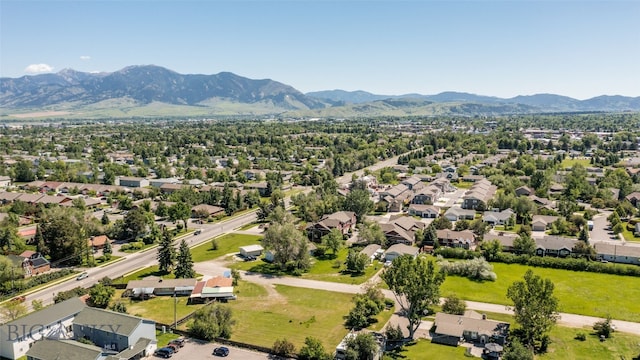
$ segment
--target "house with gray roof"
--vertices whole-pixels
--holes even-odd
[[[483,346],[492,343],[498,344],[501,346],[505,345],[509,330],[511,324],[488,319],[483,315],[471,310],[467,310],[464,315],[460,315],[441,313],[436,313],[434,324],[434,332],[432,338],[432,342],[442,344],[456,346],[463,342],[474,343]]]
[[[385,261],[392,261],[396,258],[404,255],[408,255],[414,257],[416,257],[419,251],[420,250],[416,247],[403,244],[395,244],[388,248],[384,254]]]
[[[515,218],[515,212],[510,209],[506,209],[502,211],[485,211],[483,215],[483,221],[493,226],[500,225],[504,225],[513,215]]]
[[[433,205],[411,204],[408,209],[408,214],[414,216],[418,216],[422,218],[437,218],[440,212],[440,208]]]
[[[4,324],[0,326],[0,356],[10,359],[16,359],[25,355],[33,343],[44,338],[61,339],[67,339],[72,329],[72,323],[75,316],[81,312],[86,306],[79,298],[73,298],[68,300],[49,306],[41,310]]]
[[[539,256],[549,256],[566,257],[572,254],[573,249],[579,241],[575,239],[567,238],[556,236],[545,236],[542,238],[535,238],[536,245],[536,249],[535,254]]]
[[[558,218],[557,216],[547,215],[533,215],[531,223],[532,231],[545,231],[551,227],[551,226]]]
[[[475,210],[464,209],[458,206],[454,206],[445,211],[444,217],[451,221],[456,221],[465,219],[469,220],[473,220],[476,214]]]
[[[108,354],[104,352],[102,348],[94,345],[86,344],[77,341],[69,340],[59,340],[43,339],[34,343],[27,353],[27,360],[45,360],[54,359],[77,360],[103,360]]]
[[[73,332],[75,340],[83,338],[91,341],[96,345],[104,349],[111,351],[115,354],[121,351],[128,349],[136,344],[140,339],[148,339],[149,346],[142,351],[148,355],[151,354],[157,345],[155,331],[155,322],[151,320],[108,310],[90,307],[86,307],[79,313],[78,313],[73,321]]]
[[[605,260],[610,262],[630,264],[640,265],[640,246],[636,246],[625,243],[624,245],[612,244],[602,242],[598,242],[593,245],[598,257],[601,260]]]

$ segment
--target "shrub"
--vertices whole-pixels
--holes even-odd
[[[580,341],[584,341],[586,340],[586,336],[585,333],[580,332],[576,335],[575,339]]]
[[[448,274],[452,274],[467,277],[471,279],[495,281],[497,279],[497,275],[493,271],[493,266],[482,257],[466,260],[454,262],[445,261],[441,256],[438,256],[438,265]]]
[[[294,354],[295,354],[295,345],[286,339],[278,339],[274,342],[273,346],[272,351],[277,355],[285,357],[288,357]]]
[[[612,332],[614,331],[611,322],[611,316],[606,316],[608,317],[604,320],[596,322],[593,326],[593,328],[597,335],[601,337],[608,338],[610,337]]]

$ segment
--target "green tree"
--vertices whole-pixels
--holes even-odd
[[[378,244],[382,246],[386,245],[386,237],[379,224],[375,222],[364,222],[358,225],[358,240],[365,243],[370,244]]]
[[[162,236],[161,241],[158,248],[158,254],[159,270],[164,273],[170,273],[173,268],[176,255],[175,249],[173,245],[173,240],[171,235],[168,230],[164,229]]]
[[[103,309],[107,307],[112,298],[115,293],[115,289],[110,286],[106,286],[99,282],[90,289],[89,292],[90,297],[89,300],[89,304],[93,307],[103,308]]]
[[[45,254],[50,256],[50,261],[61,261],[67,264],[80,264],[82,261],[82,254],[88,255],[89,251],[85,227],[87,223],[83,213],[80,213],[77,209],[57,207],[49,209],[44,212],[39,224],[38,230],[43,242],[44,248],[41,249]]]
[[[339,250],[344,244],[343,233],[338,229],[333,227],[329,233],[322,237],[322,244],[328,249],[332,251],[334,259],[336,257]]]
[[[103,214],[101,220],[102,225],[108,225],[110,222],[110,220],[106,212],[103,212]]]
[[[523,345],[517,338],[513,338],[505,348],[505,351],[502,358],[504,360],[534,360],[534,355],[533,351]]]
[[[525,233],[521,233],[514,241],[513,246],[515,253],[519,254],[534,255],[536,250],[536,244],[534,240],[529,236]]]
[[[300,350],[299,355],[299,359],[304,360],[328,360],[332,358],[326,351],[321,341],[314,337],[306,337],[304,343],[305,344]]]
[[[593,326],[593,328],[597,335],[605,338],[609,338],[614,330],[613,328],[611,316],[607,316],[607,318],[603,320],[596,322]]]
[[[15,182],[30,182],[35,180],[35,175],[33,172],[31,163],[25,160],[21,160],[16,163],[14,170],[15,176]]]
[[[286,339],[282,338],[284,339],[276,339],[273,345],[272,350],[274,354],[284,357],[288,358],[293,355],[295,354],[295,345],[291,342]]]
[[[408,328],[409,332],[409,337],[413,339],[414,334],[421,322],[424,315],[428,312],[430,307],[439,303],[439,289],[445,278],[444,272],[436,270],[434,262],[421,257],[414,257],[405,255],[394,259],[392,265],[381,274],[382,279],[394,294],[397,301],[403,311],[409,322]]]
[[[360,333],[353,337],[349,338],[346,343],[347,352],[346,353],[346,360],[373,360],[375,356],[379,351],[379,347],[377,341],[371,333]]]
[[[171,206],[168,211],[169,212],[169,216],[172,221],[176,221],[181,220],[184,224],[184,228],[187,229],[187,222],[191,215],[191,209],[186,203],[182,202],[178,202]]]
[[[365,268],[369,262],[369,258],[365,255],[355,250],[350,249],[347,256],[345,263],[347,271],[352,272],[350,273],[360,274],[364,273]]]
[[[227,339],[231,337],[232,328],[235,323],[232,314],[232,310],[227,306],[216,304],[216,305],[204,307],[196,311],[188,328],[190,335],[196,338],[208,341],[210,341],[218,337]]]
[[[131,210],[125,215],[123,219],[123,223],[119,237],[122,240],[133,241],[142,236],[147,232],[150,221],[145,212],[140,207],[135,209]]]
[[[31,304],[34,311],[38,311],[44,308],[43,301],[41,300],[36,299],[32,300]]]
[[[307,270],[310,265],[309,255],[307,241],[306,237],[291,223],[282,224],[274,223],[267,230],[263,239],[263,245],[268,249],[274,251],[274,263],[279,265],[283,269],[289,267],[293,269]]]
[[[185,239],[182,239],[180,243],[175,270],[175,278],[195,278],[196,274],[193,268],[193,262],[190,250]]]
[[[444,313],[459,315],[463,315],[466,310],[466,303],[455,295],[451,295],[446,297],[443,304],[442,309]]]
[[[18,300],[11,300],[2,304],[1,308],[1,312],[4,317],[12,321],[26,314],[27,314],[27,308],[22,301]]]
[[[481,247],[483,255],[488,261],[492,261],[498,257],[502,251],[502,246],[499,240],[495,239],[492,240],[483,242]]]
[[[452,229],[452,222],[444,216],[439,216],[441,217],[436,218],[432,223],[435,228],[435,229],[439,230],[448,229]]]
[[[373,210],[375,205],[373,201],[370,199],[370,195],[368,191],[363,189],[356,189],[349,192],[345,199],[343,206],[343,210],[350,211],[354,212],[356,216],[358,223],[362,222],[365,215]]]
[[[127,309],[126,305],[122,302],[120,301],[116,301],[110,308],[110,310],[121,313],[127,313]]]
[[[536,275],[529,269],[524,276],[524,281],[516,281],[507,289],[507,296],[514,304],[513,308],[516,322],[520,325],[518,336],[521,341],[524,345],[537,350],[543,350],[548,338],[548,333],[555,324],[559,317],[557,312],[558,306],[558,299],[553,295],[554,285],[549,279],[544,279]]]

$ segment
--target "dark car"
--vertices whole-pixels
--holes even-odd
[[[176,338],[178,339],[174,339],[169,342],[170,345],[177,345],[179,347],[184,347],[185,343],[185,339],[183,338]]]
[[[223,346],[224,347],[218,347],[213,350],[213,355],[224,357],[225,357],[229,355],[229,350],[228,348]]]
[[[170,344],[166,345],[167,348],[171,348],[174,352],[178,352],[180,347],[179,345],[175,344],[168,343]]]
[[[157,349],[154,354],[155,356],[164,358],[168,358],[172,357],[173,353],[174,353],[173,349],[172,349],[168,347],[162,347],[164,348]]]

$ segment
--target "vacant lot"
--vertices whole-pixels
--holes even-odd
[[[124,290],[117,290],[112,302],[119,301],[125,304],[127,309],[127,313],[129,314],[154,320],[154,321],[166,324],[172,324],[174,321],[174,305],[178,320],[202,307],[202,304],[191,305],[187,305],[188,296],[175,298],[168,296],[159,296],[146,300],[133,300],[127,297],[123,298],[121,296]]]
[[[235,253],[239,252],[239,247],[254,244],[260,244],[262,237],[257,235],[237,234],[234,233],[219,237],[214,240],[218,244],[218,248],[214,250],[210,241],[191,249],[192,258],[194,262],[201,262],[211,260],[230,253]]]
[[[303,346],[305,337],[314,336],[322,342],[327,350],[332,350],[349,331],[344,326],[344,318],[352,307],[352,295],[325,291],[292,287],[277,285],[273,288],[266,289],[258,285],[242,281],[237,290],[238,300],[229,303],[233,310],[233,316],[237,322],[233,330],[232,340],[271,347],[276,339],[286,339],[294,343],[297,349]],[[386,322],[391,315],[391,311],[384,311],[379,318],[379,322]]]
[[[507,288],[515,281],[522,280],[523,276],[527,269],[532,269],[535,274],[545,278],[549,278],[555,285],[555,294],[559,299],[561,312],[571,313],[602,317],[609,315],[615,319],[640,322],[640,302],[636,301],[640,296],[640,278],[614,275],[543,268],[536,268],[511,264],[493,263],[494,270],[498,276],[497,282],[481,282],[455,276],[448,276],[441,289],[442,295],[455,294],[464,299],[499,304],[511,304],[506,296]]]

